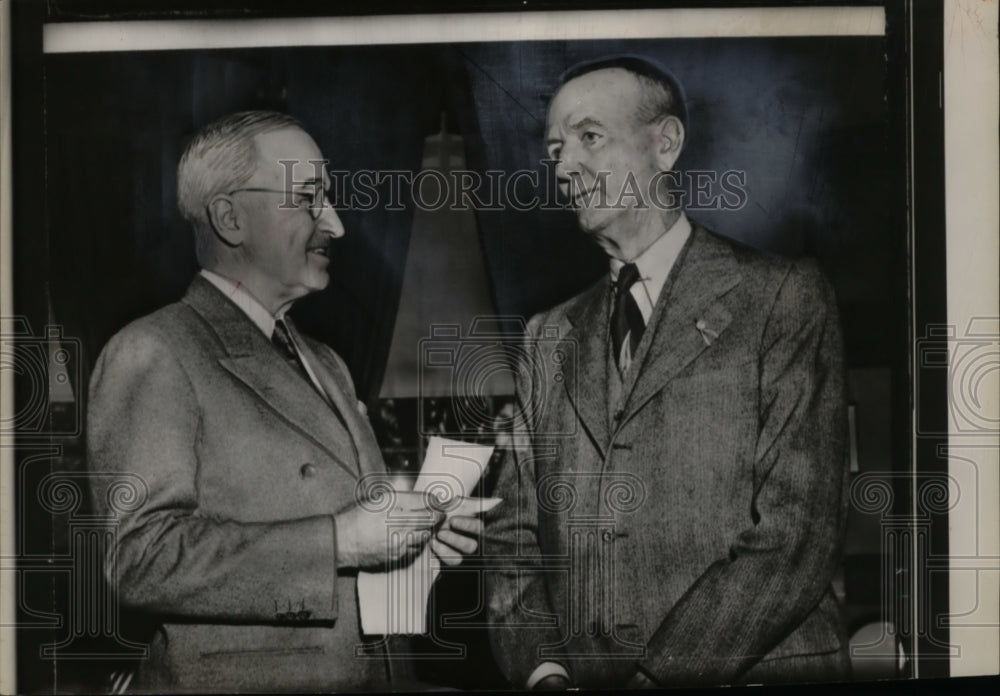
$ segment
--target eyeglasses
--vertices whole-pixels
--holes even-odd
[[[292,208],[302,208],[301,202],[307,203],[307,209],[311,219],[316,220],[320,217],[325,206],[327,194],[322,184],[318,182],[314,184],[304,186],[302,190],[295,191],[265,188],[241,188],[230,191],[225,195],[230,195],[240,192],[269,193],[281,193],[287,196],[300,196],[299,203],[290,203],[287,197],[279,207],[287,209]]]

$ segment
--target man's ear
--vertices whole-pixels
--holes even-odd
[[[233,248],[240,246],[242,242],[242,232],[237,211],[230,197],[223,194],[218,194],[211,199],[207,206],[207,211],[210,223],[217,238],[227,246]]]
[[[657,153],[658,164],[661,171],[668,171],[672,169],[683,148],[685,136],[685,130],[683,125],[676,116],[668,116],[657,124],[657,134],[659,138]]]

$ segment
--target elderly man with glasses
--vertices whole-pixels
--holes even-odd
[[[429,543],[443,561],[454,564],[476,549],[481,522],[468,516],[444,519],[418,494],[396,493],[390,506],[365,487],[385,472],[382,457],[346,367],[332,349],[300,333],[285,313],[297,299],[327,287],[330,244],[345,233],[339,218],[326,201],[327,174],[319,147],[292,117],[272,112],[244,112],[222,118],[199,132],[185,150],[178,168],[178,206],[194,228],[200,270],[183,299],[125,327],[105,346],[93,373],[88,424],[88,461],[95,480],[112,483],[92,486],[96,511],[118,520],[106,560],[106,573],[123,605],[151,613],[159,625],[133,687],[151,691],[356,690],[399,688],[407,672],[405,659],[393,660],[389,641],[361,635],[356,585],[357,570],[377,570],[409,561]],[[126,505],[110,491],[116,481],[132,485],[136,495]]]

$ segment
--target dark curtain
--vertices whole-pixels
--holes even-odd
[[[176,165],[185,144],[197,128],[226,113],[253,108],[276,108],[298,117],[317,141],[333,170],[419,169],[424,137],[437,130],[444,91],[444,74],[438,68],[437,51],[424,47],[290,49],[51,56],[47,57],[48,216],[53,314],[69,335],[82,338],[85,357],[84,384],[74,386],[82,397],[90,367],[106,340],[127,322],[181,297],[197,269],[191,230],[176,208]],[[404,196],[402,209],[339,210],[348,234],[334,246],[330,287],[296,305],[292,313],[307,331],[334,347],[348,363],[362,399],[373,400],[377,394],[391,338],[412,217],[412,203]]]
[[[883,37],[774,38],[488,43],[454,45],[447,57],[468,75],[468,85],[453,97],[461,105],[470,165],[483,171],[537,170],[539,186],[534,192],[524,180],[518,195],[546,200],[546,170],[542,165],[546,105],[562,71],[578,62],[614,53],[635,53],[653,58],[673,72],[685,89],[689,115],[685,147],[676,168],[683,172],[744,172],[747,203],[735,211],[688,204],[689,217],[722,235],[773,253],[815,256],[834,284],[840,305],[851,366],[887,364],[891,359],[891,342],[870,339],[884,334],[887,317],[898,315],[900,298],[886,269],[895,268],[900,251],[898,236],[889,226],[891,166],[887,156],[887,109],[885,101],[885,45]],[[534,209],[524,212],[483,212],[478,218],[500,313],[529,315],[568,299],[606,272],[605,256],[577,230],[571,212]]]
[[[726,236],[773,252],[816,255],[835,284],[845,317],[845,336],[855,363],[883,364],[882,343],[864,340],[893,308],[884,269],[893,263],[895,238],[886,232],[888,195],[883,42],[880,37],[728,40],[532,42],[409,46],[273,49],[47,56],[46,61],[46,119],[51,293],[55,319],[83,341],[88,366],[109,336],[128,321],[180,297],[196,270],[191,232],[176,210],[175,166],[186,139],[201,125],[228,112],[249,108],[276,108],[300,117],[329,159],[332,171],[419,170],[424,138],[439,129],[442,111],[465,139],[467,166],[482,173],[536,171],[537,188],[523,178],[503,196],[551,198],[551,177],[541,163],[546,102],[562,69],[581,60],[624,50],[653,56],[674,71],[686,88],[691,120],[680,170],[745,171],[748,203],[739,210],[689,209],[691,217]],[[375,400],[389,349],[412,219],[412,202],[404,185],[401,209],[339,207],[348,235],[335,245],[330,288],[298,303],[293,312],[305,329],[334,347],[348,363],[363,400]],[[603,254],[577,230],[571,212],[514,208],[479,212],[476,216],[498,312],[526,316],[571,297],[599,277],[606,267]]]

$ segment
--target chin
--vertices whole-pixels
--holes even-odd
[[[605,211],[599,211],[584,209],[580,209],[577,216],[578,224],[582,231],[588,234],[597,235],[609,225],[613,220],[615,216],[609,214]]]
[[[314,293],[325,289],[328,287],[330,280],[329,275],[325,274],[320,278],[315,279],[311,285],[311,289]]]
[[[329,274],[324,271],[321,272],[313,270],[301,279],[301,285],[307,290],[307,294],[318,292],[323,290],[329,285],[330,279]]]

